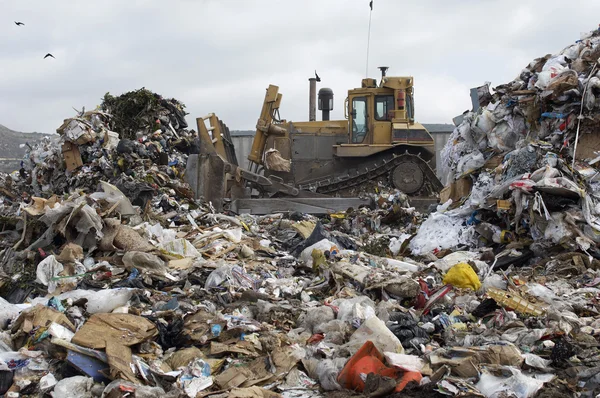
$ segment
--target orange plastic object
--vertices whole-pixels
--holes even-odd
[[[422,379],[422,374],[418,372],[410,371],[406,372],[405,372],[400,381],[397,385],[395,389],[395,392],[399,392],[403,390],[406,386],[406,385],[412,381],[415,381],[416,383],[420,383]]]
[[[384,364],[384,357],[374,345],[371,341],[367,341],[363,345],[350,359],[346,364],[340,373],[337,378],[338,383],[344,388],[361,392],[364,391],[365,384],[360,374],[366,375],[370,373],[374,373],[383,376],[398,379],[402,374],[402,377],[396,387],[395,391],[398,392],[403,390],[409,382],[413,381],[420,382],[423,376],[418,372],[403,372],[398,369],[389,367]]]

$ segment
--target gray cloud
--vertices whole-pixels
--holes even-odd
[[[256,122],[266,87],[276,83],[283,94],[282,116],[289,120],[307,120],[307,80],[316,68],[323,80],[321,87],[331,87],[335,94],[334,118],[343,118],[343,102],[348,89],[359,85],[364,76],[368,19],[368,0],[207,0],[203,1],[113,0],[77,2],[62,0],[0,1],[3,17],[0,24],[0,123],[17,130],[51,132],[73,113],[71,106],[93,108],[107,91],[117,94],[144,86],[161,94],[179,99],[187,104],[190,120],[214,111],[233,129],[252,129]],[[560,50],[578,39],[580,33],[596,28],[600,2],[585,1],[441,0],[402,2],[395,0],[374,0],[369,75],[378,77],[377,65],[388,65],[392,75],[414,75],[416,87],[417,119],[422,122],[446,122],[469,107],[468,89],[487,81],[497,84],[512,80],[532,58]],[[41,59],[48,52],[52,52],[57,59]],[[26,22],[24,27],[14,26],[14,19]]]

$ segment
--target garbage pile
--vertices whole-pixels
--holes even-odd
[[[554,56],[532,63],[515,82],[498,88],[481,110],[465,115],[444,152],[449,182],[437,211],[426,217],[415,210],[401,191],[386,191],[375,194],[376,209],[360,208],[318,217],[297,213],[258,216],[215,212],[211,205],[180,194],[186,185],[169,177],[167,168],[176,176],[177,165],[157,165],[151,153],[140,155],[139,150],[157,145],[168,150],[169,162],[186,152],[174,149],[171,128],[132,140],[122,137],[104,109],[83,114],[63,125],[62,144],[71,143],[91,155],[73,172],[62,172],[67,161],[50,141],[29,153],[30,169],[1,177],[0,258],[0,393],[6,396],[97,397],[519,397],[594,397],[600,393],[600,275],[593,236],[596,211],[595,173],[582,173],[596,163],[573,146],[579,123],[580,139],[591,130],[594,107],[571,119],[570,106],[581,98],[595,65],[586,54],[594,53],[600,34],[595,31],[568,51],[570,57]],[[543,78],[545,64],[564,59],[564,73],[579,64],[576,92],[549,90],[557,76],[550,75],[546,86],[535,87]],[[544,112],[532,119],[524,109],[531,101]],[[118,152],[122,141],[135,143],[135,151]],[[564,119],[540,116],[545,112],[563,113]],[[128,116],[130,106],[110,106]],[[61,173],[72,186],[60,186]],[[144,127],[131,123],[127,133]],[[120,142],[109,150],[111,137]],[[91,141],[76,142],[88,133]],[[79,136],[73,125],[86,131]],[[120,169],[119,161],[132,165]],[[113,166],[104,174],[105,162]]]
[[[58,146],[55,139],[48,138],[38,145],[29,148],[19,171],[10,175],[18,189],[39,196],[63,195],[79,188],[92,193],[99,180],[109,181],[124,191],[138,196],[133,203],[145,202],[144,197],[154,195],[159,189],[165,187],[176,190],[178,194],[186,197],[193,194],[180,183],[189,153],[198,153],[199,148],[195,132],[187,130],[183,105],[175,99],[167,100],[145,88],[116,97],[106,94],[100,107],[91,111],[82,110],[74,117],[66,119],[57,130],[60,137]]]
[[[512,82],[496,87],[493,96],[488,93],[480,95],[480,110],[466,114],[463,121],[454,131],[442,152],[442,173],[447,185],[441,195],[444,205],[425,222],[411,246],[413,254],[421,254],[435,250],[483,247],[493,245],[507,245],[516,249],[531,250],[534,257],[545,257],[554,246],[573,251],[581,251],[594,258],[600,254],[595,247],[599,240],[600,188],[596,165],[600,158],[597,128],[600,119],[599,102],[595,97],[600,94],[598,60],[600,53],[600,31],[593,31],[555,55],[548,55],[534,60]],[[435,232],[444,229],[443,237]]]

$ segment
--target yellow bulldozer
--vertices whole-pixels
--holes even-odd
[[[300,211],[308,213],[324,213],[367,204],[366,200],[358,196],[365,191],[373,192],[374,186],[392,186],[411,196],[411,200],[429,203],[437,201],[436,195],[443,187],[431,167],[435,160],[434,139],[425,128],[414,119],[413,77],[386,77],[387,67],[380,67],[382,76],[379,84],[372,78],[363,78],[361,87],[349,90],[344,106],[345,120],[328,120],[333,106],[333,91],[323,87],[318,94],[318,109],[322,111],[322,121],[316,121],[316,78],[309,79],[309,122],[292,122],[281,119],[279,110],[282,99],[277,86],[270,85],[267,90],[248,159],[250,163],[249,171],[238,167],[228,128],[212,114],[207,117],[197,119],[202,151],[199,156],[188,161],[187,178],[197,194],[220,208],[230,199],[231,209],[236,212],[267,213],[274,211]],[[204,119],[210,119],[210,127],[206,127]]]

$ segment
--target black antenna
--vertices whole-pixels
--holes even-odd
[[[369,55],[370,38],[371,24],[371,19],[373,7],[373,0],[370,0],[369,4],[370,8],[369,21],[368,36],[367,47],[366,66],[366,70],[365,77],[368,77],[368,73]]]

